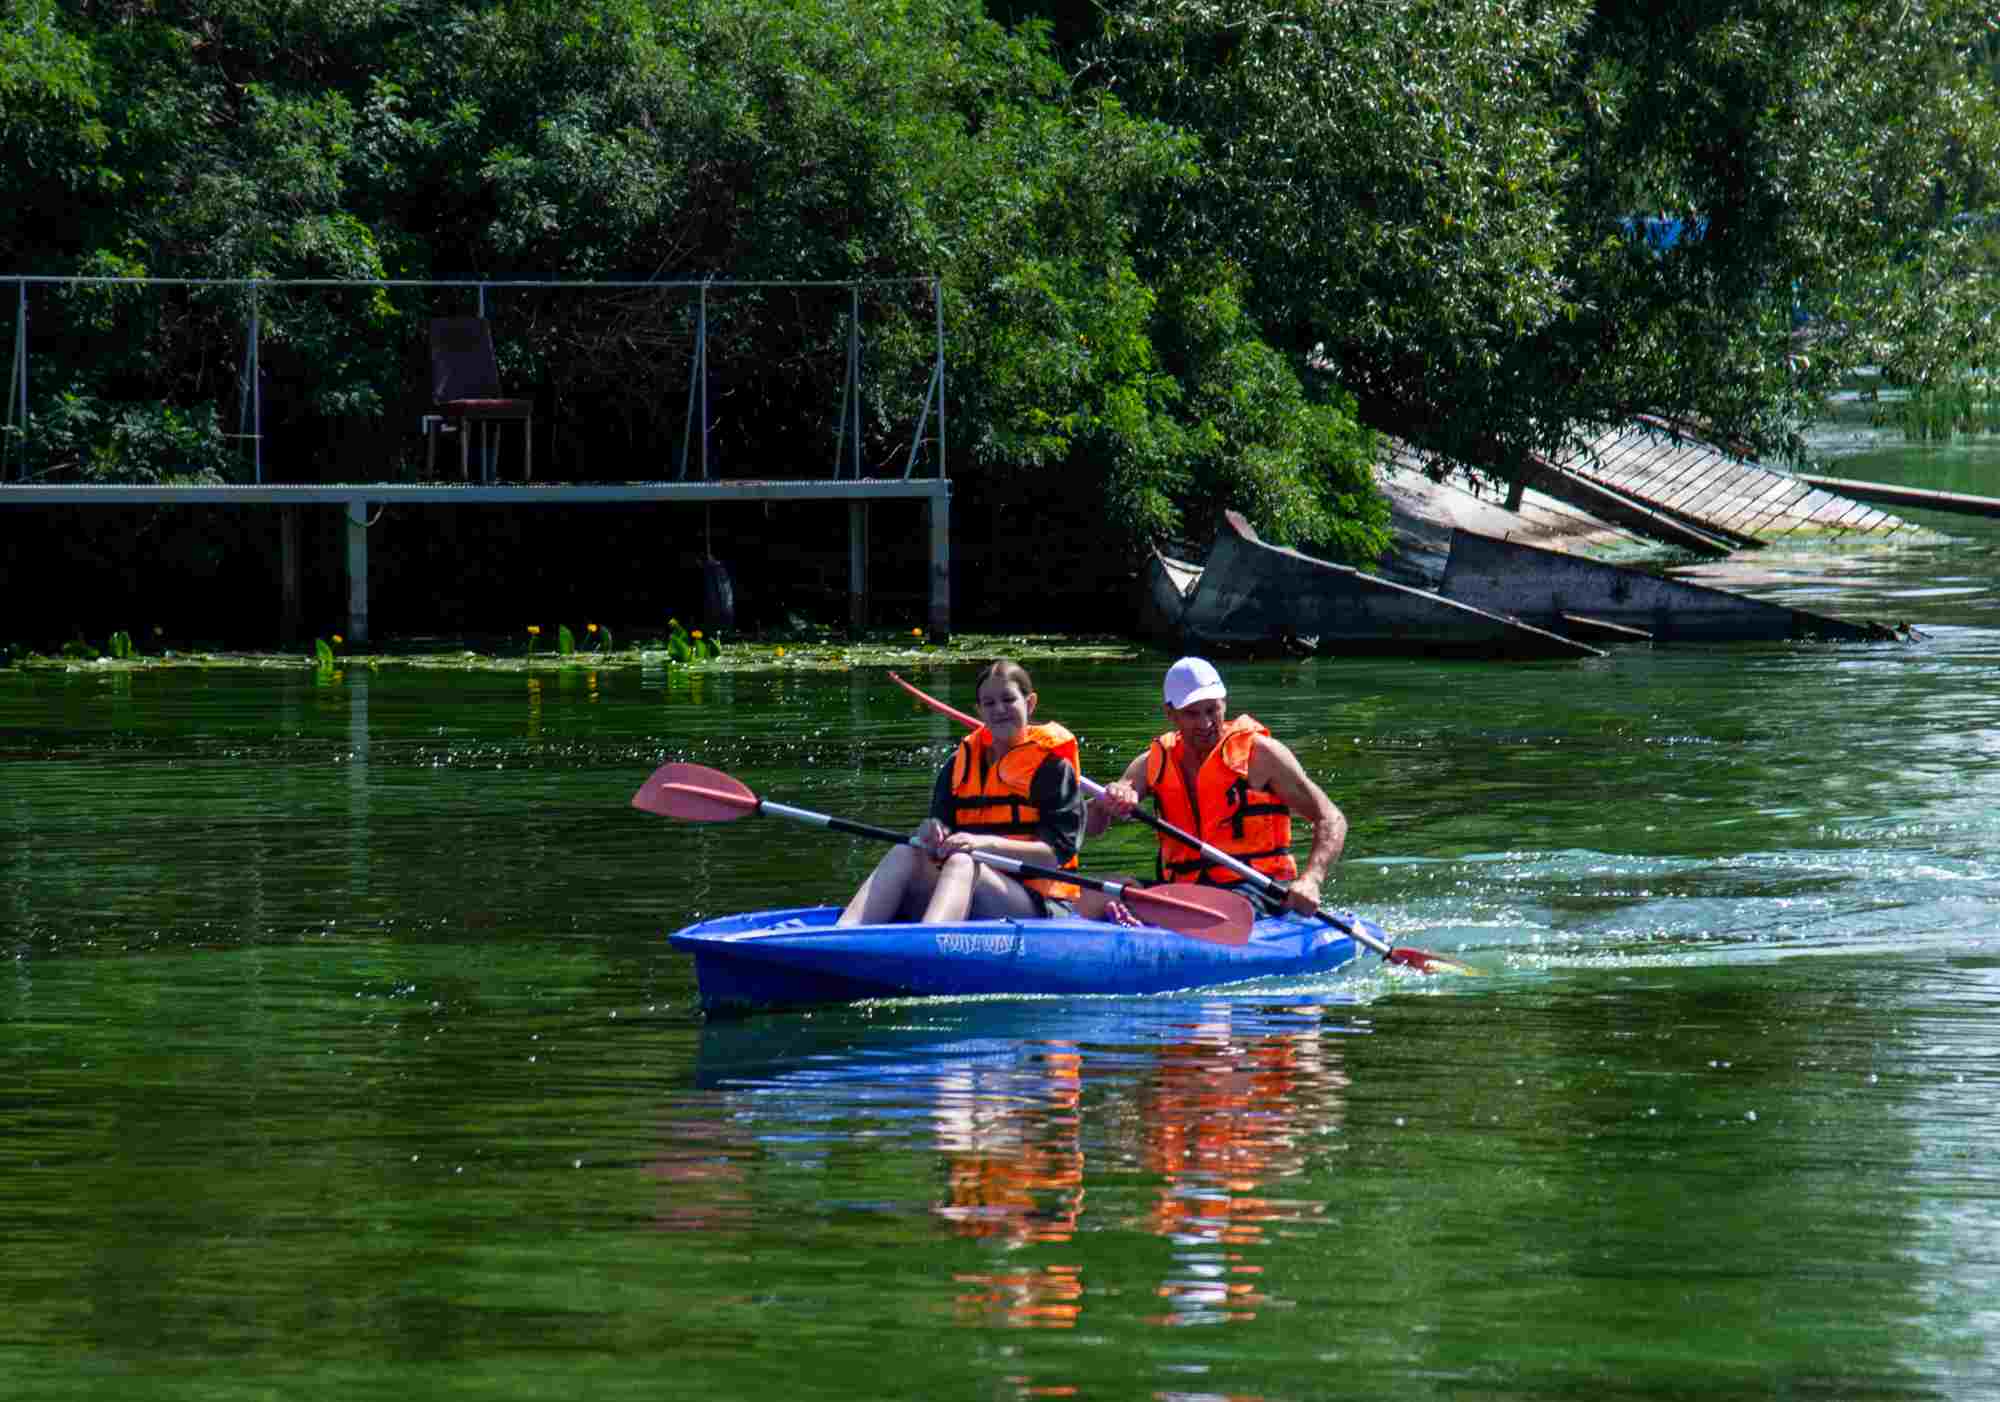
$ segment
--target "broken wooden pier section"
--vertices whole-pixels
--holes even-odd
[[[1640,421],[1602,437],[1563,463],[1545,463],[1521,512],[1509,513],[1452,483],[1389,493],[1399,509],[1396,577],[1366,573],[1263,542],[1240,516],[1230,513],[1202,565],[1156,553],[1145,574],[1140,602],[1142,631],[1168,647],[1211,651],[1549,658],[1602,655],[1602,647],[1622,643],[1808,640],[1867,641],[1902,637],[1894,627],[1815,614],[1675,578],[1666,569],[1609,563],[1581,552],[1616,536],[1710,559],[1797,534],[1895,534],[1920,528],[1835,490],[1832,479],[1808,480],[1742,460],[1653,421]],[[1408,444],[1391,443],[1383,463],[1385,485],[1420,459]]]

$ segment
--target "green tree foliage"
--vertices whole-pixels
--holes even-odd
[[[1974,209],[2000,150],[1994,88],[1973,61],[1993,32],[1992,7],[1955,0],[1882,6],[1843,0],[1685,0],[1661,6],[1601,0],[1570,46],[1567,105],[1579,160],[1565,195],[1576,270],[1574,334],[1559,353],[1577,380],[1581,409],[1616,414],[1647,410],[1699,420],[1764,452],[1797,455],[1800,430],[1841,371],[1871,362],[1914,382],[1991,359],[1991,311],[2000,285],[1967,258],[1970,237],[1961,216]],[[1615,211],[1664,212],[1700,227],[1701,236],[1658,254],[1603,234]]]
[[[868,470],[898,469],[921,416],[937,322],[924,279],[942,279],[953,471],[1074,494],[1130,541],[1201,532],[1232,506],[1274,539],[1365,560],[1382,539],[1362,422],[1522,480],[1537,458],[1644,411],[1783,453],[1831,377],[1860,362],[1927,384],[1992,358],[1993,238],[1977,214],[2000,150],[1992,15],[1972,0],[1427,0],[1121,0],[1107,9],[953,0],[461,0],[122,0],[90,5],[0,0],[0,131],[16,164],[0,241],[14,270],[203,277],[720,281],[866,279],[862,456]],[[38,407],[69,436],[36,459],[118,470],[103,437],[135,401],[173,406],[154,442],[240,417],[245,324],[259,318],[269,426],[391,415],[427,318],[470,294],[394,288],[359,295],[79,289],[36,305]],[[650,450],[677,439],[699,298],[650,288],[582,297],[512,295],[505,373],[595,432]],[[725,464],[763,472],[831,439],[845,368],[845,305],[767,288],[709,300],[706,321]],[[1631,235],[1659,215],[1687,235],[1664,248]]]
[[[1058,481],[1134,544],[1237,506],[1276,538],[1368,552],[1377,518],[1340,513],[1364,500],[1366,444],[1341,397],[1313,397],[1238,306],[1236,278],[1203,257],[1199,279],[1148,280],[1139,243],[1144,213],[1192,176],[1189,139],[1095,91],[1076,92],[1040,23],[997,24],[975,0],[758,0],[478,0],[436,5],[397,0],[125,0],[87,7],[14,0],[29,59],[5,91],[5,121],[34,131],[53,173],[0,220],[1,235],[51,269],[118,275],[300,278],[700,280],[868,279],[864,456],[870,469],[899,466],[922,407],[937,323],[923,279],[942,278],[954,471]],[[445,296],[397,289],[366,297],[301,294],[144,296],[93,288],[46,308],[94,331],[90,356],[36,372],[95,406],[143,384],[227,420],[239,409],[243,327],[256,314],[268,373],[288,392],[265,398],[266,415],[381,415],[423,323]],[[507,371],[595,424],[624,424],[634,444],[672,440],[694,339],[695,298],[649,290],[529,301],[503,345]],[[707,343],[735,461],[798,460],[798,442],[828,442],[844,369],[843,312],[769,290],[708,299]]]
[[[1992,84],[1978,77],[1993,27],[1987,8],[1962,0],[1884,7],[1857,0],[1556,0],[1279,0],[1129,0],[1110,9],[1109,35],[1079,62],[1138,112],[1168,121],[1200,138],[1201,179],[1162,204],[1147,243],[1168,256],[1222,249],[1247,270],[1247,303],[1278,347],[1294,352],[1317,343],[1371,423],[1518,478],[1532,459],[1641,411],[1694,422],[1765,452],[1796,449],[1801,420],[1834,373],[1866,358],[1924,373],[1985,354],[1992,289],[1967,280],[1966,237],[1949,219],[1969,206],[1993,160],[1996,126]],[[1663,214],[1700,233],[1662,251],[1629,236],[1632,217]],[[1794,342],[1794,301],[1820,318],[1810,349]]]
[[[0,147],[8,153],[10,201],[46,208],[115,179],[103,163],[112,135],[101,114],[98,81],[89,44],[65,27],[54,0],[5,0],[0,5]],[[0,221],[0,265],[23,271],[38,270],[53,252],[48,232],[11,217]]]
[[[1278,347],[1298,356],[1318,344],[1371,422],[1445,446],[1501,437],[1536,416],[1505,394],[1520,343],[1564,314],[1558,198],[1570,164],[1558,141],[1554,81],[1581,5],[1454,0],[1423,6],[1356,0],[1308,0],[1271,6],[1236,0],[1137,0],[1116,8],[1098,68],[1132,107],[1198,134],[1202,178],[1160,206],[1150,242],[1171,258],[1222,250],[1244,268],[1247,303]]]
[[[1299,361],[1271,347],[1241,302],[1241,277],[1232,267],[1211,262],[1194,279],[1171,277],[1161,341],[1178,383],[1186,386],[1184,454],[1193,489],[1187,526],[1198,540],[1215,532],[1225,507],[1241,511],[1267,540],[1304,546],[1332,558],[1373,561],[1388,544],[1388,507],[1373,487],[1376,435],[1358,426],[1353,398],[1336,387],[1302,381]]]
[[[233,458],[211,407],[189,412],[167,404],[110,403],[84,390],[70,389],[54,396],[26,427],[11,424],[6,431],[15,441],[24,477],[46,481],[169,484],[213,484],[225,481],[224,471]]]
[[[347,173],[357,115],[347,87],[378,53],[379,24],[403,7],[373,3],[118,3],[80,8],[15,0],[56,36],[41,43],[44,103],[24,120],[50,155],[47,174],[21,185],[0,215],[0,247],[15,253],[14,270],[108,277],[380,277],[384,272],[371,226],[350,206]],[[242,290],[203,288],[173,293],[92,284],[37,301],[31,318],[33,414],[47,422],[25,432],[26,470],[64,472],[64,463],[95,462],[94,472],[141,480],[191,464],[204,474],[234,462],[220,447],[222,426],[241,418],[240,368],[252,305]],[[257,306],[267,363],[300,365],[293,382],[311,385],[320,412],[379,411],[391,360],[369,344],[387,313],[379,299],[343,307],[272,296]],[[192,425],[202,425],[200,452],[183,441]],[[83,431],[99,435],[88,453],[75,439]]]

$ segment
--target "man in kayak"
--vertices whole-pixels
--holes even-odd
[[[1184,656],[1168,669],[1162,690],[1168,728],[1088,805],[1086,834],[1100,834],[1111,822],[1124,820],[1150,795],[1161,819],[1289,887],[1289,896],[1280,902],[1237,873],[1206,858],[1201,851],[1163,833],[1159,836],[1159,879],[1237,888],[1266,914],[1285,908],[1309,916],[1317,910],[1326,873],[1343,850],[1347,828],[1345,816],[1303,769],[1293,752],[1250,715],[1227,716],[1226,688],[1216,668],[1204,658]],[[1312,846],[1302,868],[1291,853],[1293,814],[1312,825]],[[1119,913],[1088,891],[1078,903],[1079,913],[1098,918]]]
[[[1015,661],[1000,659],[981,672],[976,691],[981,726],[964,739],[936,779],[929,818],[912,835],[923,850],[907,845],[892,848],[853,896],[838,919],[840,926],[915,920],[942,924],[969,918],[1034,918],[1068,914],[1082,889],[1069,882],[1006,875],[969,855],[977,850],[1048,868],[1076,868],[1086,814],[1078,778],[1078,747],[1074,736],[1061,725],[1030,723],[1038,701],[1029,673]]]

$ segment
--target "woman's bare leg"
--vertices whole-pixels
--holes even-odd
[[[910,918],[910,912],[932,900],[938,877],[938,867],[926,852],[907,846],[898,846],[885,855],[847,904],[837,921],[840,926],[884,923]]]
[[[983,869],[963,852],[951,855],[937,869],[936,878],[921,918],[928,923],[949,922],[965,919],[971,907],[974,888]]]
[[[945,862],[922,918],[927,922],[946,923],[963,919],[1038,918],[1041,908],[1031,892],[1019,882],[958,853]]]

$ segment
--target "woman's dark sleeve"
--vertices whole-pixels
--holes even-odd
[[[940,770],[934,783],[929,816],[943,824],[948,831],[955,830],[952,820],[954,812],[952,802],[951,775],[956,756],[952,760],[948,760]]]
[[[1062,758],[1050,754],[1038,768],[1031,782],[1029,798],[1040,814],[1035,835],[1051,848],[1059,865],[1080,851],[1084,836],[1085,801],[1075,770]]]

